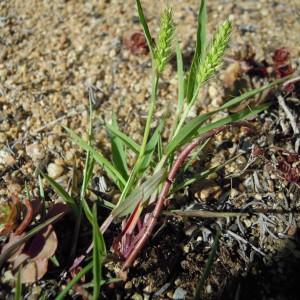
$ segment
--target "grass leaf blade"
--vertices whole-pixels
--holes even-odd
[[[176,55],[177,67],[178,85],[178,97],[177,114],[180,114],[182,110],[184,102],[184,89],[185,91],[184,82],[185,84],[184,77],[183,62],[181,50],[179,44],[177,40],[176,42]]]
[[[150,51],[153,57],[154,49],[154,43],[149,30],[147,23],[140,0],[136,0],[137,9],[140,20],[140,22],[143,28],[143,32],[144,31],[148,46],[149,46]]]
[[[137,154],[140,152],[140,146],[132,139],[118,129],[109,124],[106,125],[106,126],[109,131],[123,141],[127,147],[128,147]]]
[[[136,206],[139,201],[143,202],[149,199],[151,195],[155,192],[160,183],[164,180],[165,176],[165,172],[161,170],[161,171],[158,172],[154,174],[136,189],[122,202],[114,209],[111,213],[113,217],[120,217],[125,216],[131,213],[132,213]]]
[[[251,91],[246,92],[241,95],[234,98],[230,100],[220,107],[217,111],[220,111],[238,104],[243,101],[256,95],[257,94],[262,92],[273,87],[286,81],[287,79],[287,77],[283,78],[282,78],[271,83],[255,89],[249,90]]]
[[[165,122],[161,121],[158,126],[155,130],[152,136],[148,142],[146,146],[144,157],[141,160],[141,162],[139,168],[139,173],[143,173],[148,167],[151,161],[152,156],[159,141],[164,124],[164,123]]]
[[[220,231],[218,231],[215,237],[211,252],[210,252],[208,260],[205,266],[203,274],[197,286],[196,293],[194,299],[194,300],[198,300],[202,299],[202,294],[204,289],[204,285],[209,275],[213,265],[214,259],[216,255],[217,250],[219,246]]]
[[[247,109],[241,112],[234,114],[211,123],[205,126],[199,128],[199,126],[211,116],[215,112],[208,113],[195,118],[184,126],[179,133],[170,143],[167,147],[167,154],[169,154],[176,150],[180,146],[184,144],[189,142],[196,135],[200,135],[210,130],[229,123],[241,120],[259,113],[260,112],[269,107],[269,104],[264,104],[252,109]]]
[[[68,128],[64,128],[68,133],[73,141],[78,145],[85,150],[90,152],[93,156],[96,162],[100,164],[115,183],[116,183],[118,187],[122,190],[126,183],[125,179],[123,177],[120,173],[103,155],[99,153],[90,145],[77,135],[75,132]]]
[[[106,250],[104,240],[102,234],[99,229],[97,218],[97,211],[96,204],[94,204],[93,211],[93,265],[93,280],[94,284],[93,295],[93,299],[95,300],[99,299],[100,289],[102,278],[102,264],[103,260],[106,255]]]
[[[72,288],[81,278],[82,277],[86,274],[91,270],[92,270],[93,266],[93,262],[90,262],[89,264],[85,266],[82,270],[79,271],[76,275],[67,285],[60,293],[55,299],[56,300],[64,300],[68,293]]]
[[[187,82],[187,91],[186,89],[187,97],[187,102],[190,103],[194,96],[196,90],[197,91],[198,91],[198,87],[197,89],[196,84],[197,73],[201,58],[203,58],[205,50],[206,44],[206,24],[207,20],[206,11],[206,0],[202,0],[200,6],[198,16],[198,24],[197,33],[196,48],[195,52],[190,69]]]
[[[186,124],[172,140],[167,146],[166,151],[167,155],[169,155],[181,145],[183,144],[184,140],[186,140],[191,134],[194,130],[200,126],[214,114],[212,112],[210,113],[203,114],[195,118]]]
[[[22,265],[21,265],[18,270],[17,275],[16,285],[15,289],[15,293],[14,300],[21,300],[22,298],[22,290],[21,275],[21,271]]]
[[[76,214],[77,216],[79,213],[79,208],[76,202],[65,190],[62,186],[53,179],[46,174],[42,173],[41,173],[42,175],[48,182],[54,191],[63,199],[65,203],[69,205]]]
[[[113,161],[114,165],[116,168],[121,174],[125,180],[127,180],[129,176],[128,175],[128,170],[126,160],[126,156],[123,143],[121,139],[117,136],[112,133],[110,133],[111,138],[112,156]],[[112,117],[112,122],[111,126],[118,130],[119,129],[115,114],[113,112]]]
[[[284,82],[288,79],[286,78],[282,78],[271,83],[247,92],[230,100],[216,110],[209,113],[203,114],[199,116],[187,123],[183,127],[167,146],[166,152],[168,155],[170,154],[181,145],[183,140],[191,133],[188,132],[194,131],[195,127],[199,126],[211,116],[218,112],[232,107],[240,103],[245,100],[254,96],[259,93],[271,88]]]

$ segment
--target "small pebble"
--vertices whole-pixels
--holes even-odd
[[[15,163],[15,159],[10,152],[7,151],[3,149],[1,150],[0,151],[0,165],[3,165],[8,167],[9,166],[13,165]]]
[[[143,298],[141,294],[137,293],[135,293],[132,297],[131,299],[136,300],[143,300]]]
[[[232,188],[230,191],[230,198],[234,198],[238,196],[239,194],[239,193],[236,189]]]
[[[187,292],[183,289],[179,287],[179,288],[176,289],[173,295],[173,299],[176,300],[184,300],[186,296]]]
[[[218,92],[216,88],[212,85],[210,85],[208,89],[208,92],[211,99],[212,99],[218,95]]]
[[[0,132],[0,144],[5,144],[5,143],[7,139],[6,134],[2,132]]]
[[[54,179],[58,178],[62,173],[63,173],[64,169],[61,165],[58,165],[54,163],[50,163],[47,168],[48,175]]]
[[[252,226],[252,221],[248,219],[246,219],[243,221],[246,227],[249,228]]]
[[[190,247],[187,243],[187,245],[184,245],[183,249],[184,253],[189,253],[190,249]]]
[[[212,288],[210,284],[208,284],[206,288],[207,293],[210,294],[212,293]]]
[[[148,285],[142,290],[146,293],[152,293],[153,291],[153,287],[152,289],[151,285]]]
[[[180,278],[177,278],[174,282],[174,283],[177,287],[181,285],[182,282]]]
[[[131,281],[127,281],[129,282],[126,282],[124,288],[127,289],[131,289],[133,285]]]
[[[45,156],[45,152],[43,146],[37,143],[32,143],[34,144],[27,145],[26,148],[26,154],[31,157],[31,159],[35,162],[42,160]]]

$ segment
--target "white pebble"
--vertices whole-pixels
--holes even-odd
[[[0,151],[0,165],[9,166],[13,165],[15,162],[15,158],[7,151],[3,149],[1,150]]]
[[[58,178],[62,173],[63,173],[64,169],[63,167],[54,163],[50,163],[47,168],[48,175],[54,179]]]

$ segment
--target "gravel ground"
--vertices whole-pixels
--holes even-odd
[[[88,87],[92,87],[95,92],[94,112],[94,136],[97,146],[107,155],[110,150],[103,124],[110,119],[112,109],[116,112],[122,129],[137,141],[141,138],[141,129],[145,122],[149,96],[151,64],[149,54],[134,54],[124,46],[124,40],[133,32],[141,29],[133,1],[57,1],[10,0],[0,2],[0,197],[6,199],[13,193],[23,193],[25,182],[35,193],[37,189],[36,167],[42,168],[66,187],[72,174],[74,160],[80,156],[80,150],[74,147],[62,129],[62,124],[75,129],[80,135],[85,136],[88,120]],[[247,139],[242,131],[221,135],[208,151],[209,160],[205,158],[199,168],[220,163],[237,153],[237,148],[248,142],[248,151],[235,162],[226,167],[221,177],[211,179],[188,193],[189,197],[178,204],[190,205],[196,199],[201,208],[245,208],[246,202],[254,209],[299,208],[299,187],[284,178],[273,167],[279,156],[287,157],[286,151],[294,152],[295,146],[292,129],[282,106],[275,103],[270,111],[261,115],[255,123],[263,129],[256,137]],[[219,222],[224,234],[221,240],[220,255],[207,285],[205,295],[206,299],[230,299],[264,299],[294,299],[293,285],[289,285],[288,278],[298,275],[290,267],[299,264],[299,248],[297,232],[297,218],[290,214],[266,216],[262,213],[252,218]],[[184,222],[180,219],[171,217],[166,219],[162,232],[140,259],[140,264],[132,270],[125,286],[118,287],[116,294],[125,299],[148,299],[157,293],[157,299],[176,299],[177,294],[186,294],[186,299],[190,299],[211,247],[215,222],[194,220]],[[292,63],[295,69],[299,63],[300,47],[300,1],[248,0],[243,1],[213,0],[208,3],[208,25],[209,33],[213,31],[221,21],[229,17],[233,21],[234,29],[227,57],[244,57],[251,46],[256,51],[256,61],[266,60],[271,63],[274,50],[284,46],[289,50]],[[186,64],[190,61],[195,42],[198,1],[174,1],[169,1],[174,10],[174,17]],[[209,83],[199,97],[199,105],[191,115],[222,105],[231,91],[232,60],[227,60],[225,73]],[[176,65],[171,61],[160,84],[162,89],[160,93],[157,118],[166,113],[173,114],[176,102]],[[145,13],[152,31],[157,33],[159,20],[157,6],[161,6],[162,1],[144,1]],[[299,103],[297,91],[284,98],[299,125]],[[264,155],[251,162],[249,146],[254,143],[264,150]],[[264,280],[269,278],[278,285],[276,274],[286,274],[281,280],[282,286],[273,292],[273,285],[263,285]],[[4,280],[3,291],[10,285]],[[281,150],[271,150],[271,146],[281,147]],[[248,244],[238,239],[237,235],[247,240]],[[253,246],[259,248],[263,254],[257,253]],[[262,228],[261,223],[268,223],[268,228]],[[286,239],[277,239],[280,232]],[[193,234],[195,227],[203,230]],[[169,265],[181,265],[174,270]],[[250,163],[246,173],[242,171]],[[222,152],[214,150],[216,145]],[[114,266],[106,266],[113,271]],[[256,295],[255,290],[263,292]],[[248,283],[252,288],[245,288]]]

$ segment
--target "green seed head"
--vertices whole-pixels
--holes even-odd
[[[172,9],[170,8],[166,8],[163,13],[161,17],[160,24],[160,28],[157,41],[157,44],[154,50],[154,58],[157,72],[160,73],[164,70],[166,64],[169,59],[172,52],[173,44],[173,40],[175,29],[175,28],[172,16]]]
[[[230,21],[226,20],[219,28],[208,47],[204,61],[200,62],[198,71],[197,80],[199,84],[203,83],[212,77],[222,63],[222,59],[229,42],[232,26]]]

